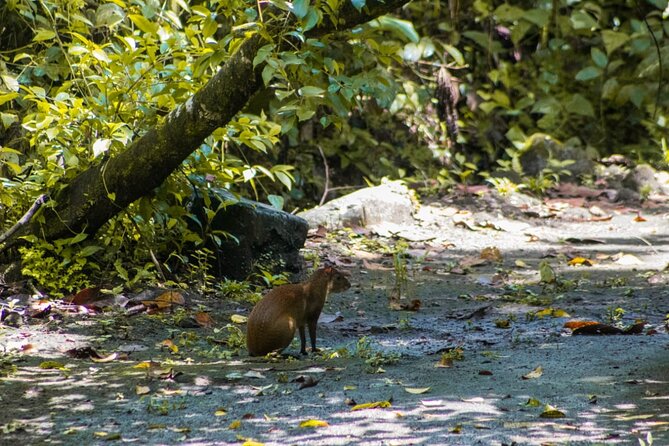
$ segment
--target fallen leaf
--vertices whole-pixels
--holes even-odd
[[[235,420],[229,424],[228,429],[235,430],[241,427],[241,421],[239,420]]]
[[[570,237],[565,239],[565,241],[570,243],[577,244],[605,244],[606,242],[605,240],[588,238],[580,238]]]
[[[73,304],[82,306],[89,305],[95,302],[95,301],[103,299],[105,296],[101,292],[101,287],[89,287],[85,288],[69,298],[68,302]]]
[[[91,356],[90,358],[93,362],[100,363],[105,363],[112,362],[116,360],[125,360],[129,359],[128,355],[125,353],[121,353],[115,352],[103,357],[95,357]]]
[[[404,388],[405,391],[411,394],[423,394],[429,392],[431,389],[431,387],[427,387],[423,388]]]
[[[628,327],[624,330],[624,334],[640,334],[642,333],[646,323],[645,321],[640,321]]]
[[[210,315],[208,313],[204,312],[197,312],[194,316],[195,321],[196,321],[199,326],[205,328],[209,328],[213,326],[214,325],[214,321]]]
[[[455,434],[460,434],[462,430],[462,425],[460,424],[458,424],[452,428],[449,428],[449,432]]]
[[[170,310],[175,306],[185,306],[185,299],[182,294],[177,291],[166,291],[154,300],[147,300],[141,301],[150,311],[148,312],[158,312]]]
[[[253,441],[255,440],[245,440],[243,444],[242,442],[242,446],[264,446],[264,443]]]
[[[515,266],[519,267],[520,268],[529,268],[529,267],[524,261],[520,260],[515,260]]]
[[[22,353],[27,353],[31,352],[36,351],[38,350],[36,346],[34,344],[28,343],[20,346],[19,351]]]
[[[461,259],[458,263],[461,268],[469,268],[484,265],[490,261],[479,256],[466,256]]]
[[[529,407],[538,407],[542,405],[540,401],[537,399],[533,398],[529,398],[525,405]]]
[[[232,314],[230,318],[233,323],[239,324],[243,324],[247,323],[248,318],[245,316],[236,314]]]
[[[486,370],[480,370],[478,373],[479,375],[484,376],[491,376],[493,375],[492,371]]]
[[[443,400],[421,400],[421,404],[425,406],[426,407],[436,407],[443,406]]]
[[[67,370],[67,369],[63,363],[56,361],[44,361],[39,364],[39,368],[47,370],[50,369]]]
[[[95,436],[102,439],[106,441],[111,441],[118,440],[122,438],[120,433],[109,433],[105,432],[99,431],[98,432],[94,432],[94,436]]]
[[[564,413],[553,407],[549,405],[546,405],[543,412],[540,414],[540,418],[551,418],[549,419],[563,418],[566,416]]]
[[[227,415],[227,411],[223,408],[218,408],[214,413],[215,416],[223,416]]]
[[[581,265],[586,266],[593,266],[595,262],[590,259],[582,257],[573,257],[568,263],[569,266],[577,266]]]
[[[595,324],[590,324],[579,327],[573,330],[572,335],[614,335],[623,334],[623,330],[619,328],[610,325],[599,323],[593,323]]]
[[[637,213],[636,217],[632,220],[635,222],[646,222],[647,220],[643,217],[642,217],[640,213]]]
[[[326,422],[326,421],[314,419],[311,419],[300,422],[299,427],[302,428],[311,428],[326,427],[330,425]]]
[[[621,253],[613,257],[614,262],[619,265],[629,266],[632,265],[639,265],[645,263],[637,257],[631,254],[625,254]]]
[[[359,404],[356,405],[351,408],[351,411],[355,411],[369,409],[382,408],[386,408],[391,407],[391,405],[390,401],[376,401],[378,402],[374,402]]]
[[[162,347],[166,347],[174,353],[178,353],[179,349],[178,350],[178,346],[175,345],[172,340],[168,339],[163,340],[160,344]]]
[[[571,329],[572,330],[589,325],[595,325],[599,324],[599,322],[593,321],[568,321],[562,326],[565,328]]]
[[[368,270],[373,271],[388,271],[393,270],[393,268],[376,263],[373,263],[363,259],[363,267]]]
[[[536,379],[542,376],[543,373],[543,369],[540,365],[533,370],[525,375],[522,376],[522,379],[527,380],[532,379]]]
[[[497,328],[504,329],[508,329],[511,327],[511,323],[510,319],[497,319],[493,322]]]
[[[496,247],[487,247],[482,250],[480,254],[480,258],[494,262],[499,263],[503,261],[503,257],[500,250]]]
[[[147,386],[145,386],[137,385],[135,389],[135,393],[140,396],[149,394],[150,392],[150,388]]]

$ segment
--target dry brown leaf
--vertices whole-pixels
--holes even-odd
[[[70,297],[67,301],[75,305],[89,305],[105,297],[101,292],[101,287],[89,287],[80,291],[76,294]]]
[[[213,326],[214,325],[214,321],[210,315],[208,313],[204,312],[197,312],[194,316],[194,318],[198,325],[204,328],[209,328]]]
[[[481,251],[480,256],[481,259],[484,259],[489,261],[498,263],[503,261],[503,257],[500,250],[496,247],[486,247]]]

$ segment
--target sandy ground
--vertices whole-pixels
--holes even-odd
[[[413,227],[375,229],[409,238],[406,249],[396,247],[397,237],[380,237],[365,229],[311,237],[306,256],[319,255],[351,273],[353,288],[329,298],[319,329],[319,343],[324,352],[304,358],[249,359],[244,351],[227,358],[226,346],[211,341],[224,340],[231,314],[247,315],[251,305],[212,297],[193,296],[190,309],[209,311],[215,322],[212,328],[182,328],[171,314],[128,316],[118,310],[97,315],[77,315],[27,320],[17,327],[0,326],[1,371],[0,390],[0,444],[143,444],[229,445],[263,443],[269,445],[448,445],[636,444],[652,435],[653,445],[669,445],[669,341],[665,319],[669,312],[666,267],[669,262],[669,227],[664,206],[574,205],[574,201],[553,202],[538,213],[525,203],[505,208],[511,201],[462,198],[424,202]],[[575,320],[629,326],[642,319],[646,323],[640,334],[574,335],[563,324]],[[390,311],[389,298],[397,284],[392,252],[407,272],[407,281],[401,281],[401,305],[420,299],[419,311]],[[101,354],[132,351],[128,359],[103,362],[68,357],[63,352],[76,347],[91,347]],[[547,262],[557,278],[556,283],[541,283],[540,263]],[[487,264],[477,260],[488,246],[499,250]],[[569,260],[582,256],[594,265],[569,265]],[[160,342],[171,338],[179,350],[173,353]],[[382,407],[353,410],[356,404],[377,403]],[[56,361],[66,369],[45,368],[45,361]],[[149,359],[156,367],[136,367]],[[300,427],[311,419],[315,427]],[[522,378],[541,366],[541,372]]]

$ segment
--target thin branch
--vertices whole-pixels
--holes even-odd
[[[323,161],[325,172],[325,184],[323,194],[319,203],[319,206],[323,205],[327,196],[330,192],[329,183],[329,167],[324,153],[322,149],[319,144],[318,149]]]
[[[46,194],[42,194],[37,198],[33,204],[25,214],[19,219],[17,223],[13,225],[10,229],[0,236],[0,243],[4,243],[8,239],[22,227],[27,225],[38,210],[49,200],[49,196]]]

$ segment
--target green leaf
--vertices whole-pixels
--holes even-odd
[[[370,26],[379,28],[379,29],[392,32],[412,42],[417,43],[420,39],[420,38],[414,27],[412,22],[395,18],[390,16],[382,16],[371,22],[370,21]]]
[[[320,11],[314,8],[310,8],[306,16],[305,20],[303,20],[303,31],[308,31],[315,27],[318,24],[322,17]]]
[[[597,27],[597,23],[590,14],[582,10],[574,11],[570,18],[570,22],[572,26],[575,30],[591,30]]]
[[[446,44],[444,47],[446,51],[454,60],[458,65],[463,65],[465,64],[464,57],[460,50],[457,48],[451,45]]]
[[[324,95],[325,91],[324,89],[318,87],[312,86],[306,86],[299,89],[298,92],[299,95],[305,97],[321,97]]]
[[[13,93],[0,94],[0,105],[12,100],[19,96],[19,94],[18,93],[12,92]]]
[[[294,0],[292,3],[292,11],[295,16],[299,19],[304,18],[307,14],[309,6],[309,0]]]
[[[594,110],[592,104],[583,96],[579,94],[574,94],[570,99],[565,106],[566,109],[569,113],[584,116],[590,117],[594,117]]]
[[[284,199],[282,196],[269,194],[267,198],[268,198],[268,200],[272,206],[273,207],[279,210],[282,210],[284,205]]]
[[[2,122],[3,126],[5,129],[12,125],[14,123],[18,122],[19,119],[17,115],[10,113],[0,112],[0,121]]]
[[[257,53],[253,60],[253,66],[254,68],[259,64],[264,62],[275,49],[276,45],[272,44],[268,44],[260,48]],[[264,84],[267,85],[267,83]]]
[[[49,40],[53,39],[56,35],[57,34],[53,31],[48,29],[40,28],[34,36],[32,40],[36,42]]]
[[[521,18],[539,27],[543,27],[547,25],[549,21],[550,17],[550,11],[542,9],[535,9],[537,8],[525,11]]]
[[[619,83],[616,78],[610,78],[603,84],[602,90],[601,97],[608,100],[613,100],[617,95],[620,88]]]
[[[601,68],[605,68],[607,66],[608,62],[608,58],[606,54],[598,48],[592,46],[591,51],[591,57],[594,62],[597,66]]]
[[[103,249],[101,246],[91,245],[84,247],[83,249],[79,251],[79,255],[83,257],[87,257],[94,254],[99,251]]]
[[[575,79],[579,81],[586,81],[594,79],[599,77],[602,73],[601,69],[593,66],[589,66],[582,69],[576,74]]]
[[[146,33],[153,34],[157,33],[158,25],[150,21],[141,15],[135,14],[131,14],[127,16],[140,30]]]
[[[366,4],[366,0],[351,0],[351,4],[360,12],[365,5]]]
[[[610,30],[603,30],[601,33],[602,40],[607,54],[609,55],[618,48],[625,44],[630,38],[630,36],[622,32],[618,32]]]

